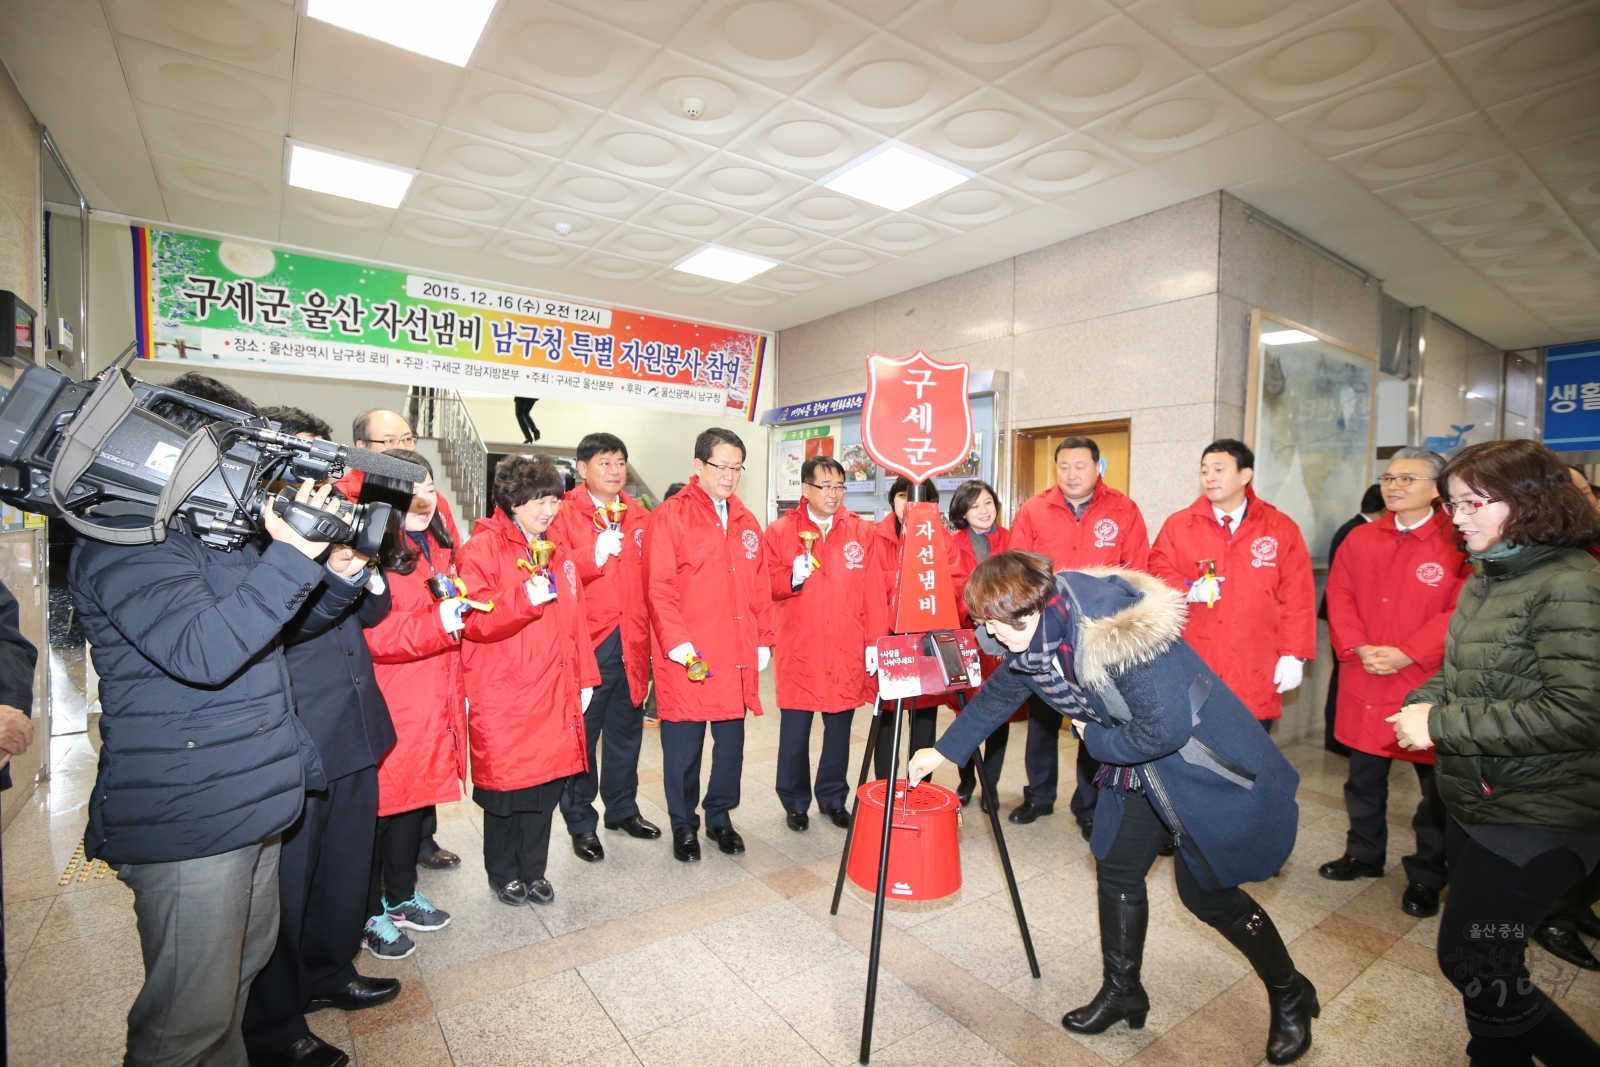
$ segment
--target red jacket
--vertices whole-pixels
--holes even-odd
[[[425,586],[433,572],[454,574],[454,550],[431,543],[432,563],[420,555],[412,574],[384,573],[393,597],[390,613],[379,626],[365,631],[379,685],[390,708],[398,741],[378,765],[380,817],[460,800],[460,782],[467,778],[465,696],[459,640],[443,630],[437,602]]]
[[[1352,531],[1334,558],[1326,588],[1330,640],[1336,656],[1345,664],[1340,672],[1334,737],[1348,746],[1366,753],[1422,763],[1433,763],[1433,749],[1415,752],[1399,748],[1387,717],[1400,710],[1408,693],[1428,680],[1442,665],[1446,632],[1461,589],[1471,569],[1448,516],[1441,512],[1421,528],[1402,534],[1392,514]],[[1365,645],[1395,646],[1416,662],[1391,676],[1367,674],[1353,649]]]
[[[1045,554],[1051,558],[1055,571],[1111,566],[1146,571],[1150,548],[1147,530],[1139,509],[1129,497],[1099,481],[1081,519],[1076,518],[1058,487],[1053,486],[1024,502],[1013,523],[1010,548]]]
[[[951,537],[951,546],[955,559],[952,575],[959,623],[962,628],[974,628],[974,624],[964,602],[963,595],[968,579],[979,562],[972,546],[970,530],[964,529],[955,532]],[[1012,534],[1005,527],[995,524],[988,536],[991,556],[1011,549]],[[1003,657],[983,655],[980,657],[982,677],[986,680],[1003,665]],[[1018,722],[1027,720],[1027,704],[1025,701],[1009,721]]]
[[[772,523],[765,533],[765,551],[776,618],[777,647],[775,652],[777,701],[780,708],[818,712],[843,712],[874,701],[878,683],[865,672],[864,649],[888,632],[887,603],[882,594],[881,559],[873,550],[873,526],[842,507],[834,516],[828,535],[812,547],[821,563],[796,594],[791,587],[793,561],[803,550],[800,531],[821,532],[803,504]]]
[[[682,491],[662,503],[652,513],[644,534],[644,556],[658,712],[666,721],[717,721],[743,718],[746,708],[761,715],[757,648],[775,645],[774,619],[760,524],[737,496],[727,500],[728,522],[725,531],[713,503],[694,477]],[[701,682],[690,682],[683,667],[667,658],[670,651],[687,641],[705,658],[713,674]]]
[[[1202,561],[1213,559],[1220,582],[1220,599],[1212,606],[1190,603],[1184,637],[1259,720],[1280,719],[1282,699],[1272,681],[1276,664],[1282,655],[1314,660],[1317,642],[1315,586],[1309,553],[1297,524],[1247,489],[1248,507],[1239,528],[1228,538],[1206,496],[1166,519],[1150,555],[1149,571],[1185,595],[1201,573]]]
[[[594,566],[594,547],[598,534],[593,522],[596,506],[586,486],[581,483],[563,497],[563,506],[550,527],[549,538],[569,550],[583,584],[591,647],[598,649],[611,632],[621,626],[623,658],[632,704],[642,706],[648,693],[650,673],[649,627],[643,580],[643,532],[650,514],[635,500],[623,492],[618,499],[626,506],[622,520],[623,545],[621,555],[608,558],[603,568]]]
[[[587,760],[580,690],[599,685],[599,672],[589,639],[582,584],[568,551],[558,547],[548,567],[558,591],[557,600],[533,608],[524,587],[530,573],[516,563],[528,559],[526,537],[503,512],[477,522],[474,534],[458,554],[458,569],[474,599],[493,600],[494,611],[467,614],[461,653],[468,701],[472,781],[477,786],[496,791],[514,791],[587,771]]]

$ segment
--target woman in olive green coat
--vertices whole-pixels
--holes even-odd
[[[1532,441],[1508,440],[1469,446],[1449,462],[1438,476],[1474,565],[1448,630],[1443,667],[1392,720],[1400,745],[1413,751],[1435,746],[1438,789],[1450,812],[1446,843],[1452,883],[1441,921],[1437,954],[1445,976],[1462,992],[1472,1064],[1529,1064],[1533,1056],[1549,1067],[1600,1064],[1600,1046],[1531,981],[1524,959],[1528,936],[1556,902],[1600,864],[1600,564],[1584,548],[1600,540],[1600,519],[1553,452]]]

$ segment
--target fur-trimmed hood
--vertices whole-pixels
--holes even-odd
[[[1074,666],[1081,683],[1100,693],[1110,688],[1113,676],[1132,667],[1152,662],[1180,638],[1187,615],[1183,597],[1159,579],[1141,572],[1117,568],[1091,568],[1057,575],[1058,588],[1064,584],[1074,609],[1080,616],[1075,625]]]

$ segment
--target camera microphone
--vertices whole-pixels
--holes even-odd
[[[389,456],[385,453],[354,447],[344,449],[343,462],[347,468],[382,477],[391,478],[403,483],[419,483],[428,477],[427,470],[417,464]]]

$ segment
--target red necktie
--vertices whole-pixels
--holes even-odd
[[[1233,518],[1231,515],[1223,515],[1219,520],[1224,530],[1226,539],[1231,539]]]

